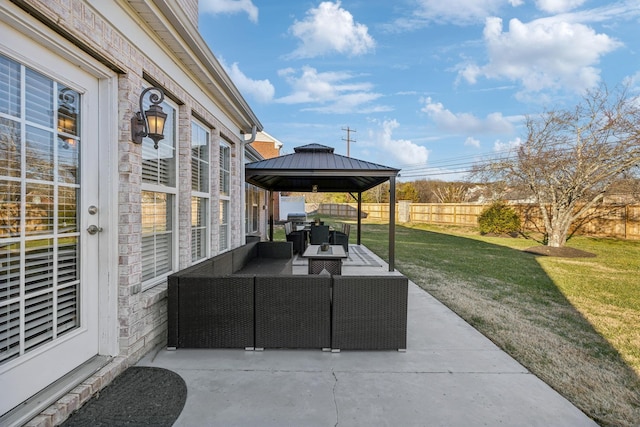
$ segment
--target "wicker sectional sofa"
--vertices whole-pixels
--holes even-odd
[[[407,325],[408,279],[404,276],[333,276],[332,325],[332,349],[355,350],[373,350],[394,349],[403,350],[407,349],[406,335]]]
[[[255,349],[274,348],[320,348],[329,349],[331,345],[331,290],[332,280],[331,276],[321,276],[293,275],[288,277],[269,275],[265,276],[259,275],[255,277]]]
[[[253,242],[168,276],[168,348],[237,348],[254,349],[277,348],[315,348],[329,350],[404,350],[406,346],[408,279],[403,275],[369,276],[292,275],[292,246],[291,242]]]
[[[293,251],[291,242],[251,242],[230,251],[211,258],[168,276],[168,348],[254,348],[254,304],[255,274],[259,272],[282,275],[286,278],[292,275]]]

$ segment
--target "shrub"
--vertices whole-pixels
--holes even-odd
[[[479,229],[481,234],[495,233],[496,234],[511,234],[516,233],[520,230],[521,226],[520,218],[513,208],[503,201],[496,201],[482,211],[478,218]]]

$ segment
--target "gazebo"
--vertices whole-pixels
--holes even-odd
[[[395,270],[395,180],[401,170],[344,156],[334,153],[334,148],[318,144],[310,144],[294,148],[295,153],[245,164],[245,178],[247,182],[269,191],[269,239],[273,240],[274,219],[273,214],[273,192],[287,191],[294,192],[336,192],[351,193],[357,200],[357,244],[361,245],[362,192],[390,180],[389,215],[389,271]]]

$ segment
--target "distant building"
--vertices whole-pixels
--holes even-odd
[[[280,156],[283,143],[278,140],[267,133],[263,131],[258,132],[254,142],[252,143],[252,147],[261,154],[264,159],[268,159],[273,158]]]
[[[254,142],[250,145],[265,159],[274,158],[280,156],[283,143],[267,133],[263,131],[258,133]],[[273,194],[273,214],[276,221],[280,218],[280,213],[279,193]]]

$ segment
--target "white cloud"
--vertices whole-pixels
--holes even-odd
[[[585,9],[578,11],[556,15],[546,18],[550,20],[559,19],[569,22],[579,22],[585,24],[595,22],[603,22],[610,21],[613,23],[626,20],[631,21],[640,17],[640,8],[638,7],[637,0],[626,0],[612,3],[603,2],[603,5],[589,9]]]
[[[239,68],[238,64],[234,63],[229,67],[222,58],[219,58],[221,64],[225,69],[236,86],[243,95],[249,95],[259,102],[266,103],[272,101],[275,93],[275,89],[268,79],[264,80],[253,80],[246,76]]]
[[[481,119],[469,113],[454,113],[444,107],[442,103],[434,102],[430,97],[425,99],[425,105],[422,109],[423,112],[427,113],[440,129],[461,134],[475,134],[510,133],[514,130],[511,122],[500,113],[496,112],[489,114],[486,118]]]
[[[369,135],[375,142],[376,147],[380,148],[388,157],[394,160],[399,164],[426,164],[429,156],[429,150],[422,146],[416,144],[409,140],[397,139],[393,139],[393,131],[401,125],[395,120],[386,120],[380,124],[380,130],[370,131]]]
[[[469,146],[477,148],[480,148],[480,141],[472,137],[467,137],[467,138],[464,143],[465,146]]]
[[[501,18],[487,18],[484,31],[484,38],[488,48],[489,62],[483,66],[472,64],[464,65],[458,76],[473,85],[480,75],[492,79],[508,79],[512,81],[518,81],[523,85],[526,92],[535,92],[547,89],[557,89],[566,88],[579,93],[596,86],[600,80],[600,72],[595,66],[602,56],[618,48],[621,44],[605,34],[598,34],[591,28],[579,23],[564,22],[557,19],[542,19],[526,24],[516,19],[510,20],[508,32],[503,32]]]
[[[252,0],[199,0],[199,9],[201,13],[222,14],[232,14],[246,12],[250,20],[254,23],[258,21],[258,8],[253,4]]]
[[[408,28],[422,26],[430,22],[447,23],[457,25],[465,25],[477,22],[481,22],[488,16],[497,15],[501,9],[507,6],[517,7],[525,3],[523,0],[418,0],[419,6],[414,12],[412,17],[397,22],[402,26]]]
[[[628,86],[632,92],[636,93],[640,92],[640,71],[637,71],[635,74],[628,76],[623,79],[623,84],[628,85]]]
[[[582,5],[587,0],[536,0],[536,6],[541,10],[545,12],[552,13],[563,13],[576,8]]]
[[[300,40],[300,46],[289,56],[297,58],[310,58],[332,53],[338,53],[352,56],[364,54],[375,48],[375,40],[369,35],[367,26],[355,22],[351,13],[341,7],[341,1],[334,2],[323,2],[317,7],[309,10],[305,19],[301,21],[296,21],[290,28],[291,33]]]
[[[483,73],[482,69],[477,65],[473,63],[469,63],[461,67],[461,69],[458,74],[458,81],[461,79],[466,80],[470,84],[476,84],[478,79]]]
[[[497,152],[508,152],[520,146],[523,142],[521,138],[517,137],[516,139],[506,142],[502,142],[501,140],[496,140],[494,144],[494,151]]]
[[[373,92],[373,85],[368,82],[353,82],[355,76],[347,72],[319,72],[313,67],[306,66],[299,70],[288,68],[278,71],[279,75],[285,79],[292,89],[292,94],[277,99],[277,102],[285,104],[319,104],[319,106],[305,108],[309,110],[330,113],[351,113],[355,112],[364,113],[390,111],[389,107],[371,104],[383,95]]]

